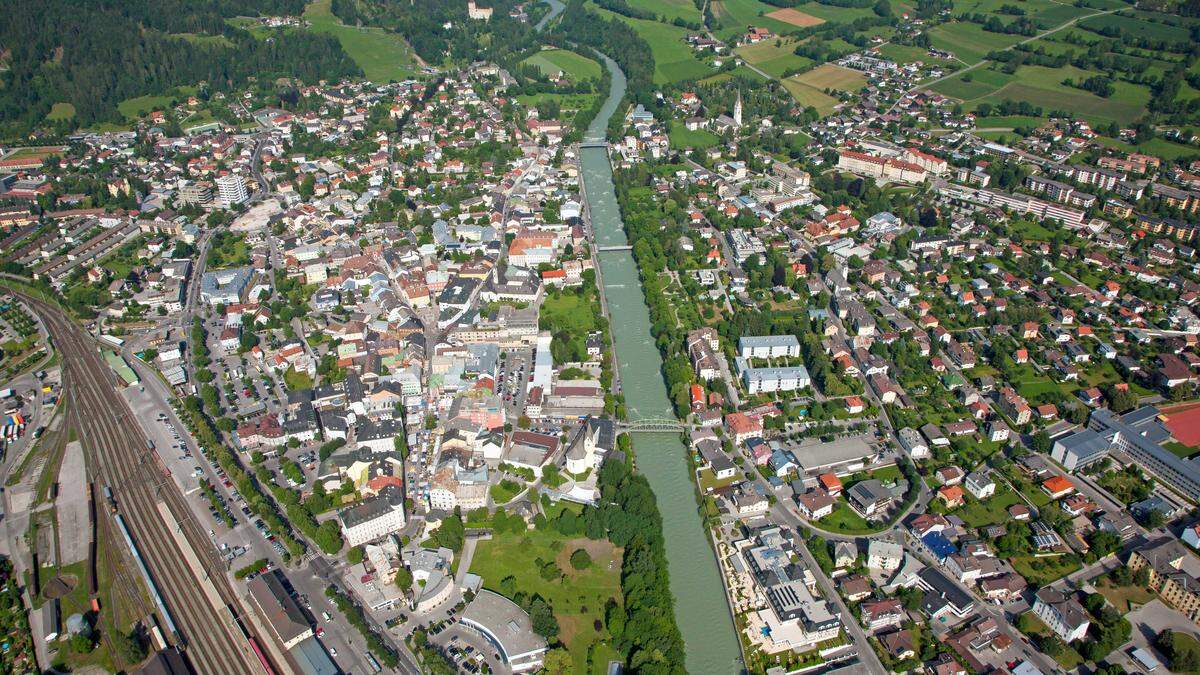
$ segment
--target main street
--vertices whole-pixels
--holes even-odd
[[[166,638],[185,649],[186,656],[199,673],[253,673],[265,672],[226,607],[233,607],[243,615],[239,599],[224,577],[224,565],[214,556],[205,534],[197,528],[179,494],[164,475],[159,457],[148,448],[128,406],[114,389],[114,375],[100,357],[95,341],[56,306],[16,292],[41,318],[63,358],[63,386],[67,419],[78,431],[83,444],[90,476],[97,482],[112,488],[119,509],[180,636]],[[165,502],[190,550],[181,551],[170,528],[158,509]],[[189,553],[200,561],[200,569],[194,569],[186,562]],[[125,546],[121,540],[113,538],[107,544]],[[165,616],[157,619],[167,635]],[[273,638],[258,634],[259,641]],[[220,606],[214,606],[213,598],[219,598]]]

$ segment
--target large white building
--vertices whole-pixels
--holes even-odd
[[[795,391],[811,386],[811,379],[807,370],[803,365],[794,367],[766,368],[745,368],[742,372],[744,383],[749,394]]]
[[[800,357],[800,345],[797,338],[793,335],[771,335],[769,336],[747,336],[739,338],[739,356],[746,359],[761,358]]]
[[[219,178],[216,181],[220,201],[227,206],[232,206],[243,203],[249,199],[249,194],[244,180],[240,175],[234,174],[228,174]]]
[[[343,536],[351,547],[374,541],[402,529],[406,523],[402,491],[396,486],[387,486],[377,495],[339,513],[339,518]]]
[[[1086,610],[1073,598],[1061,591],[1049,588],[1043,588],[1037,592],[1033,612],[1066,643],[1085,638],[1090,622]]]

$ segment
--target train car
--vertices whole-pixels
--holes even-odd
[[[166,648],[167,644],[164,639],[161,631],[158,625],[153,625],[150,632],[152,644],[154,645],[156,651],[162,650]]]
[[[251,637],[248,640],[254,652],[265,672],[269,675],[276,675],[277,671],[273,668],[262,649],[255,638]]]
[[[378,673],[382,671],[382,668],[375,657],[369,651],[363,653],[371,673]]]
[[[103,488],[104,497],[109,507],[111,513],[117,513],[117,506],[111,487],[106,484]]]

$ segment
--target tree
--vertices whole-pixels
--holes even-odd
[[[585,549],[579,548],[574,551],[570,558],[570,565],[576,570],[584,570],[591,566],[592,562],[592,558]]]
[[[364,549],[360,546],[355,546],[347,551],[347,560],[350,564],[355,565],[361,563],[365,556]]]
[[[396,572],[394,580],[395,585],[404,590],[411,588],[413,581],[413,576],[410,570],[406,567],[401,566]]]
[[[1042,430],[1033,435],[1031,442],[1031,446],[1034,451],[1043,454],[1049,453],[1052,445],[1051,440],[1047,432]]]
[[[147,657],[147,648],[134,632],[127,633],[113,628],[108,634],[108,640],[121,660],[127,665],[131,666],[140,662]]]
[[[569,653],[566,649],[560,648],[554,648],[545,653],[541,672],[550,675],[565,675],[572,672],[574,667],[573,662]]]

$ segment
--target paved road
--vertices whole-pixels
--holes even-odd
[[[157,454],[146,450],[146,439],[131,421],[132,413],[114,388],[115,377],[100,357],[92,338],[56,307],[26,296],[25,300],[40,316],[63,355],[64,389],[67,393],[68,419],[78,428],[93,479],[112,487],[123,516],[180,635],[171,641],[186,645],[186,656],[198,672],[227,673],[258,673],[264,670],[232,620],[212,607],[202,585],[211,584],[223,602],[238,607],[238,600],[223,576],[223,566],[213,557],[205,535],[190,518],[182,518],[180,527],[189,547],[199,556],[203,569],[192,571],[157,506],[164,501],[175,515],[188,513],[180,495],[165,478]]]

